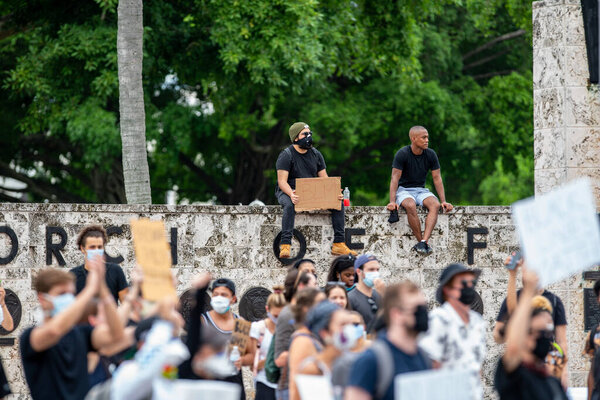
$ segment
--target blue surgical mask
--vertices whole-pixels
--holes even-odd
[[[366,272],[363,281],[365,285],[371,288],[374,286],[374,281],[380,277],[380,273],[378,271],[375,271],[371,272]]]
[[[75,296],[71,293],[66,293],[61,295],[55,296],[47,295],[43,296],[53,304],[53,308],[50,314],[53,317],[62,312],[70,306],[75,300]]]
[[[270,312],[267,312],[267,315],[270,320],[275,324],[277,323],[277,319],[279,318],[273,316]]]
[[[88,260],[90,260],[97,256],[102,257],[104,256],[104,249],[89,249],[91,250],[86,250],[87,261]]]

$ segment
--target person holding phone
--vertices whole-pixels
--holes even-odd
[[[517,290],[517,278],[518,272],[523,263],[522,254],[516,251],[511,253],[505,260],[504,264],[507,268],[509,276],[507,290],[507,297],[504,299],[497,317],[493,332],[493,336],[496,343],[501,344],[505,343],[505,330],[507,322],[516,308],[522,289]],[[542,288],[536,288],[536,295],[540,295],[548,299],[552,307],[551,315],[553,320],[555,340],[563,352],[564,361],[565,365],[561,382],[565,385],[568,378],[568,368],[566,367],[568,347],[567,334],[567,324],[565,308],[563,303],[559,296],[549,291]]]

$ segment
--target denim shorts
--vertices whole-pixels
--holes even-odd
[[[411,198],[415,201],[417,206],[422,206],[425,199],[429,197],[436,196],[428,190],[430,189],[420,187],[406,188],[399,186],[396,195],[396,204],[400,205],[406,198]]]

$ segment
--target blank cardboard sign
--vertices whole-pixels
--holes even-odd
[[[163,221],[152,221],[143,218],[138,220],[134,220],[130,221],[137,264],[141,266],[144,275],[142,285],[142,294],[144,299],[152,301],[157,301],[168,296],[176,297],[176,293],[173,283],[170,269],[171,265],[171,260],[170,247],[166,239],[165,227]]]
[[[341,200],[338,198],[341,193],[341,177],[327,177],[325,178],[300,178],[296,179],[296,193],[299,197],[299,202],[295,206],[295,211],[325,210],[330,209],[341,210]]]

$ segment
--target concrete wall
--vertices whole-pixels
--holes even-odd
[[[597,161],[600,150],[600,95],[597,85],[589,85],[589,76],[581,4],[580,0],[550,0],[533,2],[533,65],[535,181],[536,193],[544,193],[561,184],[576,177],[588,176],[592,180],[596,199],[600,205],[600,166]]]
[[[35,272],[46,266],[46,232],[48,227],[63,227],[68,237],[63,253],[67,268],[82,264],[82,257],[75,245],[77,232],[86,224],[99,223],[105,226],[121,226],[124,233],[110,237],[106,253],[124,256],[123,268],[128,272],[135,261],[128,224],[131,219],[141,217],[164,220],[168,230],[177,227],[177,265],[173,267],[177,276],[179,293],[189,288],[192,277],[201,270],[209,270],[215,277],[224,276],[232,278],[238,286],[239,298],[251,287],[261,286],[270,289],[274,284],[283,282],[285,269],[273,254],[273,240],[280,230],[281,214],[279,207],[213,206],[130,206],[124,205],[0,204],[0,226],[9,226],[18,237],[18,250],[14,259],[0,268],[0,278],[4,286],[16,292],[23,306],[23,319],[16,331],[6,336],[18,338],[19,333],[32,323],[36,298],[31,286]],[[409,250],[415,243],[402,213],[400,222],[392,225],[387,222],[388,214],[382,207],[355,207],[346,212],[346,228],[364,228],[363,236],[353,236],[352,242],[364,244],[364,251],[374,252],[381,260],[385,280],[389,282],[411,279],[423,288],[432,305],[440,270],[451,262],[467,262],[467,228],[486,228],[489,234],[473,235],[473,242],[486,242],[487,248],[474,250],[474,266],[483,270],[478,289],[484,302],[484,316],[489,324],[489,354],[485,367],[485,384],[492,385],[492,370],[501,348],[492,344],[491,329],[500,304],[505,295],[507,278],[502,262],[508,252],[516,248],[517,240],[508,207],[457,207],[450,215],[441,215],[430,243],[436,251],[429,257],[418,256]],[[563,299],[568,314],[571,356],[571,383],[580,387],[585,381],[585,368],[580,356],[583,339],[582,278],[576,276],[551,288]],[[307,239],[307,256],[317,261],[320,283],[324,284],[331,259],[330,248],[333,235],[329,215],[321,213],[297,215],[296,226]],[[28,398],[26,386],[22,377],[17,341],[14,346],[0,347],[0,354],[14,392],[19,393],[16,398]],[[7,257],[13,245],[7,234],[0,234],[0,257]],[[51,265],[59,266],[53,256]],[[55,235],[52,240],[59,243],[59,237]]]

